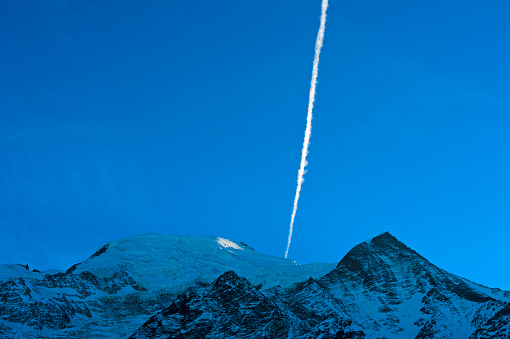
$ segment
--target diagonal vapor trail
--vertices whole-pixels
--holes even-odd
[[[328,0],[323,0],[322,3],[320,26],[316,41],[311,84],[307,117],[307,121],[301,159],[300,168],[298,172],[298,182],[291,219],[287,247],[285,253],[285,258],[287,258],[292,238],[294,221],[295,219],[300,193],[301,187],[304,180],[303,177],[305,173],[305,168],[307,164],[306,157],[308,153],[308,147],[310,142],[312,115],[315,98],[316,88],[318,73],[319,58],[324,38],[326,18],[326,12],[328,5]]]

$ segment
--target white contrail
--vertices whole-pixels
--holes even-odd
[[[291,220],[287,246],[285,254],[285,258],[287,258],[288,253],[291,242],[294,222],[302,184],[304,180],[303,177],[305,173],[305,168],[307,164],[306,156],[307,156],[311,133],[311,127],[313,107],[315,99],[316,88],[318,73],[319,58],[324,38],[326,18],[326,12],[328,5],[328,0],[323,0],[321,13],[320,26],[316,41],[311,84],[307,117],[307,122],[303,147],[302,151],[300,168],[298,172],[298,181]]]

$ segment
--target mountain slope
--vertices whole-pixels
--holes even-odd
[[[300,265],[294,261],[264,254],[256,251],[244,243],[216,237],[165,235],[147,233],[138,236],[130,237],[110,242],[99,249],[95,254],[85,261],[77,265],[70,270],[74,273],[87,271],[100,276],[108,276],[120,269],[126,270],[142,285],[149,289],[156,289],[164,290],[170,293],[179,293],[197,281],[210,283],[225,271],[234,270],[240,275],[247,278],[256,285],[261,284],[268,288],[277,285],[286,286],[309,277],[319,277],[334,268],[334,264],[314,264]]]
[[[102,246],[89,258],[81,263],[74,265],[65,272],[46,272],[30,271],[27,266],[15,265],[0,265],[0,337],[43,338],[125,338],[154,314],[172,303],[178,295],[196,282],[209,283],[225,272],[232,269],[250,278],[251,282],[260,287],[270,287],[279,284],[286,286],[309,277],[320,277],[334,268],[335,264],[320,264],[300,265],[290,260],[261,254],[244,244],[217,237],[198,237],[144,234],[110,242]]]
[[[480,309],[484,309],[489,304],[498,309],[504,309],[507,299],[503,293],[498,293],[472,283],[438,268],[414,251],[386,232],[368,241],[355,246],[340,262],[336,268],[319,280],[332,296],[342,301],[342,306],[355,322],[360,324],[368,334],[398,338],[412,337],[421,338],[468,338],[477,328],[477,324],[473,322],[475,316]]]
[[[129,338],[131,339],[152,338],[174,338],[178,339],[193,338],[266,338],[311,337],[334,338],[357,338],[357,332],[345,331],[350,324],[346,323],[332,334],[326,329],[321,330],[317,324],[321,321],[316,317],[307,313],[303,319],[283,308],[257,289],[246,279],[238,276],[235,272],[231,271],[225,273],[208,286],[191,288],[180,296],[171,306],[154,316]]]
[[[268,309],[278,311],[282,322],[280,332],[268,335],[263,325],[250,321],[243,323],[243,329],[249,328],[255,335],[251,337],[296,338],[349,338],[353,337],[366,338],[502,338],[510,338],[508,292],[483,287],[438,268],[388,233],[384,233],[354,247],[340,262],[336,268],[319,279],[312,278],[284,289],[277,287],[260,292],[276,306]],[[227,307],[218,308],[213,305],[220,300],[229,305],[229,296],[205,293],[180,296],[178,300],[186,300],[185,307],[174,304],[148,321],[134,334],[132,338],[161,338],[172,337],[178,333],[186,333],[186,338],[232,338],[232,332],[218,330],[232,321]],[[205,326],[202,318],[190,318],[185,314],[191,309],[194,315],[214,308],[214,313],[208,313],[207,320],[213,327]],[[231,279],[231,284],[236,284],[237,278],[231,275],[221,279]],[[240,293],[236,291],[235,296],[245,297],[252,292]],[[200,334],[188,330],[201,327]],[[213,287],[201,287],[203,291],[210,291]],[[168,321],[178,319],[178,323]]]
[[[446,338],[472,339],[510,338],[510,292],[485,287],[442,270],[388,233],[384,233],[352,248],[337,265],[327,264],[299,265],[293,261],[261,254],[244,244],[217,237],[168,236],[148,234],[116,240],[102,246],[89,258],[63,272],[39,272],[20,265],[0,265],[0,337],[13,338],[216,338]]]

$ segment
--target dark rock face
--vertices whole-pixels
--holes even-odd
[[[507,304],[505,308],[501,309],[492,317],[475,331],[468,339],[506,339],[510,338],[510,305]]]
[[[444,338],[466,338],[477,329],[473,321],[477,310],[485,310],[488,304],[497,309],[504,308],[505,295],[458,277],[438,268],[387,232],[356,246],[341,261],[335,269],[318,281],[335,298],[341,302],[336,304],[339,310],[343,309],[368,332],[381,333],[389,337]],[[408,318],[406,322],[402,321],[404,316]],[[409,319],[411,313],[414,317]]]
[[[56,288],[69,288],[79,293],[82,297],[86,297],[92,294],[92,291],[99,289],[99,283],[96,276],[88,272],[84,272],[76,276],[72,274],[61,273],[50,275],[45,275],[43,279],[36,282],[36,286],[38,286],[55,289]]]
[[[285,289],[278,287],[260,291],[244,279],[231,272],[225,273],[210,286],[191,289],[179,296],[176,302],[152,318],[135,333],[131,338],[288,338],[398,338],[434,339],[439,338],[510,338],[510,311],[507,292],[487,288],[458,277],[438,268],[388,233],[384,233],[353,248],[340,262],[334,270],[319,279],[309,279]]]
[[[131,276],[124,270],[119,270],[110,278],[99,278],[93,274],[87,271],[76,274],[59,273],[52,275],[45,275],[43,279],[37,282],[36,285],[48,288],[69,288],[79,293],[83,297],[87,297],[98,290],[103,291],[109,294],[115,294],[124,287],[129,286],[138,291],[145,291],[145,289],[137,284]]]
[[[131,286],[135,290],[141,292],[147,290],[141,286],[124,270],[118,270],[111,279],[105,278],[103,279],[103,283],[102,290],[110,294],[114,294],[127,286]]]
[[[256,286],[233,271],[225,272],[211,283],[197,283],[178,296],[166,290],[145,289],[140,282],[147,283],[142,276],[131,273],[128,265],[119,267],[116,260],[108,259],[115,269],[103,270],[109,265],[104,265],[94,274],[75,265],[65,273],[43,275],[15,267],[18,277],[0,282],[0,338],[109,338],[112,333],[123,338],[285,338],[364,338],[469,339],[510,338],[510,292],[485,287],[449,273],[435,266],[388,233],[384,233],[351,249],[333,270],[318,279],[309,278],[286,288],[279,286],[264,290],[262,283]],[[105,259],[116,247],[105,245],[90,258]],[[257,253],[244,244],[240,245],[250,253]],[[143,260],[134,264],[144,265]]]
[[[99,256],[104,253],[105,253],[109,246],[109,244],[106,244],[89,257],[89,259],[92,259]],[[73,273],[76,269],[77,269],[80,264],[81,263],[77,263],[73,265],[64,273],[69,274]]]
[[[39,329],[45,328],[56,329],[62,329],[67,327],[71,322],[72,317],[78,314],[91,318],[91,314],[84,302],[69,300],[65,295],[47,299],[35,298],[32,295],[32,291],[21,277],[16,281],[10,280],[0,285],[0,317],[12,323],[21,323]]]
[[[240,246],[241,244],[242,246],[251,250],[255,250],[255,249],[243,242],[240,242]]]
[[[91,255],[89,259],[91,259],[97,257],[106,252],[109,246],[109,244],[107,244],[105,245],[98,250],[92,255]]]
[[[257,290],[250,282],[231,271],[225,273],[210,285],[202,288],[191,288],[186,292],[180,295],[172,305],[154,316],[141,327],[131,338],[263,338],[287,338],[291,335],[296,338],[313,338],[322,333],[324,338],[363,338],[362,332],[353,332],[348,330],[350,323],[346,321],[333,321],[328,328],[319,328],[320,319],[310,314],[300,317],[293,312],[292,307],[282,307],[276,303],[269,297]],[[294,301],[289,299],[282,302],[289,305]]]
[[[45,275],[41,280],[26,280],[22,278],[0,282],[0,319],[14,325],[18,324],[31,327],[36,330],[47,329],[57,331],[76,327],[72,320],[80,317],[81,321],[92,318],[93,313],[92,308],[99,314],[106,311],[105,302],[95,299],[94,295],[114,295],[120,291],[129,287],[136,292],[146,291],[125,271],[121,269],[111,277],[100,278],[89,272],[82,272],[78,274],[68,274],[62,273]],[[14,337],[11,327],[0,323],[0,334],[4,333],[2,337]]]

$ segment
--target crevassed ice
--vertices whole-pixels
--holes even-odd
[[[217,239],[217,243],[221,246],[225,248],[232,248],[237,249],[244,250],[243,248],[239,246],[235,243],[227,239],[222,238],[218,237]]]

